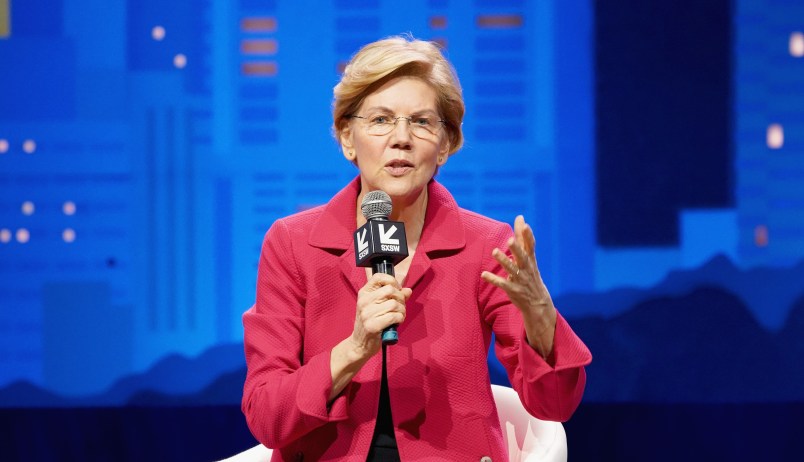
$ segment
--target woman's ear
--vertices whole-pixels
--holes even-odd
[[[444,140],[442,143],[441,149],[439,149],[439,153],[437,159],[437,165],[440,166],[444,165],[447,161],[449,157],[449,150],[450,144],[448,140]]]
[[[351,128],[347,123],[343,128],[340,133],[340,142],[342,149],[343,154],[345,158],[351,162],[356,162],[356,156],[353,145],[352,134]]]

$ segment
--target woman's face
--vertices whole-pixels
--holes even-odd
[[[435,173],[437,167],[444,164],[448,157],[449,145],[446,130],[439,121],[440,117],[437,108],[435,90],[419,78],[412,77],[399,77],[391,80],[366,97],[361,106],[353,115],[360,117],[351,119],[340,137],[345,157],[356,163],[360,171],[362,191],[383,190],[398,202],[412,204],[419,196]],[[378,127],[370,127],[379,124],[391,129],[389,133],[381,135],[371,134]],[[433,133],[420,127],[412,128],[410,124],[429,125]],[[384,125],[392,124],[397,117],[396,126]]]

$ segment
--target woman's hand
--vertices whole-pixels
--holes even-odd
[[[381,334],[384,329],[395,324],[400,324],[404,321],[406,313],[405,304],[413,291],[409,288],[402,288],[394,276],[378,273],[371,276],[363,287],[359,291],[357,297],[355,326],[350,339],[357,352],[364,352],[367,357],[371,357],[379,351],[381,344]]]
[[[352,334],[333,348],[331,352],[330,363],[332,378],[332,386],[329,397],[330,401],[337,397],[363,365],[380,350],[382,343],[381,336],[382,330],[394,324],[401,324],[405,318],[405,303],[412,293],[411,288],[402,288],[394,277],[386,274],[378,273],[371,276],[358,293],[354,329]]]
[[[511,252],[512,258],[508,257],[503,251],[497,248],[493,249],[492,255],[509,275],[506,279],[487,271],[483,272],[481,276],[484,280],[504,290],[513,304],[521,311],[529,344],[537,350],[545,358],[551,354],[556,322],[556,311],[549,293],[541,278],[535,257],[535,240],[532,230],[520,214],[514,221],[514,236],[508,242],[508,248]]]

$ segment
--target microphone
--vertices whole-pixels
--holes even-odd
[[[408,256],[408,248],[405,233],[404,223],[400,222],[389,221],[388,217],[392,210],[392,201],[388,194],[381,190],[369,191],[364,197],[361,206],[361,210],[367,222],[354,232],[354,239],[356,263],[358,267],[372,267],[372,274],[382,273],[395,276],[393,265],[398,263]],[[382,344],[391,345],[398,343],[397,325],[392,325],[382,331]]]

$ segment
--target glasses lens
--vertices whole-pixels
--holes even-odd
[[[414,125],[410,125],[410,129],[413,134],[419,137],[431,137],[434,133],[429,127]]]
[[[378,115],[365,118],[367,125],[367,132],[372,135],[376,135],[380,136],[389,134],[403,118],[407,123],[409,129],[413,135],[422,138],[431,138],[438,133],[441,123],[437,118],[430,116],[400,117],[394,117],[383,115]]]
[[[368,125],[368,133],[372,135],[385,135],[391,132],[395,125],[392,121],[378,122],[370,121]]]
[[[411,131],[418,136],[431,136],[436,134],[440,124],[438,120],[430,116],[417,116],[409,119],[408,118]]]

